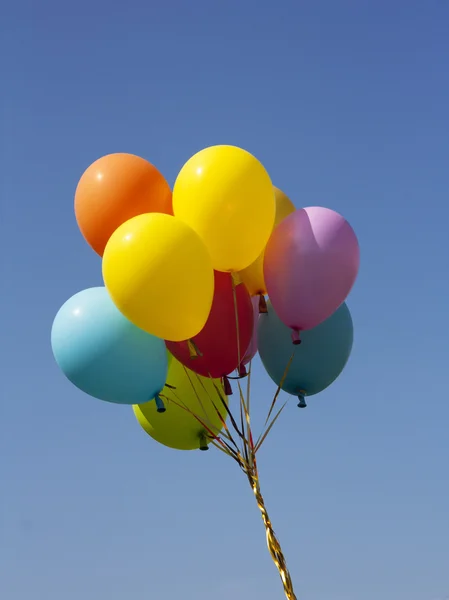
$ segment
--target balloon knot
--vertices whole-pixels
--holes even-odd
[[[159,394],[156,394],[155,397],[155,401],[158,413],[164,413],[166,410],[166,408],[162,399]]]
[[[224,389],[226,396],[229,396],[233,394],[232,388],[229,380],[227,376],[225,376],[224,375],[223,380]]]
[[[199,450],[203,451],[207,451],[209,450],[208,441],[207,435],[203,432],[200,436]]]
[[[245,366],[242,362],[239,366],[238,371],[239,377],[242,378],[246,377],[247,375],[247,371]]]
[[[240,276],[239,276],[238,272],[231,272],[231,275],[233,286],[236,287],[242,283]]]
[[[189,339],[188,341],[187,339],[187,344],[189,352],[190,358],[193,359],[197,358],[202,356],[202,354],[199,350],[195,342],[194,341]]]
[[[301,344],[300,334],[299,330],[295,329],[292,329],[291,337],[293,345],[297,345]]]
[[[307,407],[307,404],[305,400],[305,395],[304,397],[305,392],[300,392],[297,397],[299,401],[297,406],[300,408],[304,408]]]
[[[259,314],[267,314],[268,312],[268,310],[266,300],[263,294],[261,292],[259,295]]]

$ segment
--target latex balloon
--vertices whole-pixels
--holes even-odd
[[[267,245],[264,261],[264,273],[268,293],[274,309],[284,323],[294,331],[295,342],[299,331],[315,327],[334,312],[347,297],[357,277],[360,257],[358,241],[352,228],[342,216],[330,209],[319,207],[312,207],[298,210],[287,217],[274,231]]]
[[[214,269],[227,272],[242,270],[253,262],[264,248],[273,228],[275,213],[274,193],[270,178],[262,164],[253,156],[245,150],[232,146],[221,145],[209,147],[195,154],[182,168],[175,182],[173,193],[173,204],[174,214],[186,222],[201,236],[211,255]]]
[[[265,247],[255,261],[245,269],[239,272],[239,276],[248,289],[249,293],[253,296],[267,293],[264,277],[264,263]],[[296,209],[294,205],[284,192],[274,186],[276,209],[274,228],[282,222],[289,214],[293,213]]]
[[[155,213],[136,216],[122,225],[114,232],[107,244],[103,258],[103,277],[107,289],[117,307],[133,324],[158,337],[172,341],[178,341],[194,337],[205,325],[211,308],[214,286],[214,276],[209,254],[201,239],[187,224],[173,216]]]
[[[253,309],[253,332],[250,343],[241,362],[243,366],[247,365],[254,357],[258,350],[257,332],[258,328],[259,310],[259,299],[257,296],[251,298]]]
[[[221,395],[227,406],[227,401],[221,381],[202,377],[194,373],[173,358],[169,368],[167,383],[170,387],[165,387],[161,394],[167,411],[162,414],[158,413],[155,403],[149,403],[133,407],[135,416],[143,429],[154,439],[162,444],[175,449],[183,450],[206,449],[212,435],[218,435],[222,428],[227,416],[227,412],[217,389],[220,390]]]
[[[115,230],[123,223],[137,215],[152,212],[172,214],[172,195],[169,185],[157,168],[143,158],[131,154],[118,153],[104,156],[91,164],[83,174],[78,184],[75,195],[75,213],[78,225],[85,239],[101,257],[107,242]]]
[[[77,387],[91,396],[110,402],[125,404],[143,403],[149,401],[164,387],[167,375],[167,352],[163,341],[141,330],[125,318],[116,308],[104,287],[95,287],[77,293],[61,307],[54,320],[51,333],[52,350],[57,364],[68,379]]]
[[[283,390],[290,394],[298,396],[303,403],[305,396],[309,396],[319,393],[331,385],[343,370],[349,358],[353,343],[353,325],[351,315],[345,302],[332,315],[315,328],[302,332],[302,344],[295,346],[291,344],[290,330],[280,319],[269,301],[268,306],[268,313],[260,315],[258,327],[258,342],[259,354],[267,372],[277,386],[281,383],[293,351],[294,356],[282,386]]]
[[[221,377],[229,374],[239,366],[250,343],[253,331],[253,308],[249,294],[245,286],[241,283],[234,287],[231,274],[215,271],[214,297],[211,310],[203,330],[190,341],[174,342],[167,342],[167,346],[172,355],[189,368],[202,376]],[[236,318],[236,306],[237,308],[238,322]]]

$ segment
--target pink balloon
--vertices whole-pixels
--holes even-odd
[[[258,351],[257,336],[257,331],[259,315],[259,296],[255,296],[251,298],[253,308],[254,320],[254,324],[252,337],[249,345],[241,362],[242,365],[244,366],[249,363]]]
[[[347,297],[357,277],[360,259],[359,245],[353,229],[341,215],[332,210],[321,207],[310,207],[298,210],[291,214],[276,227],[266,247],[264,262],[264,273],[267,290],[273,308],[282,321],[293,330],[292,338],[294,342],[299,343],[299,331],[314,328],[334,313]]]

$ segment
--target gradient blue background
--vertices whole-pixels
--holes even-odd
[[[260,454],[261,476],[268,506],[291,569],[299,600],[433,600],[449,594],[448,437],[449,303],[449,135],[449,5],[446,1],[332,0],[262,2],[245,0],[174,2],[45,1],[2,3],[1,217],[0,596],[4,600],[251,599],[272,600],[283,597],[280,582],[265,546],[263,527],[247,483],[234,463],[216,452],[177,453],[156,445],[137,427],[131,410],[90,399],[71,386],[58,371],[50,352],[50,323],[61,304],[77,290],[101,283],[101,262],[80,237],[73,214],[73,193],[82,171],[99,156],[118,151],[137,153],[156,163],[172,184],[182,164],[198,149],[216,143],[241,144],[264,162],[274,181],[300,206],[321,204],[343,213],[356,229],[362,248],[360,277],[348,301],[356,327],[353,354],[342,378],[301,412],[292,402]],[[259,421],[272,396],[259,365],[253,405]]]

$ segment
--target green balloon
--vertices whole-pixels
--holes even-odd
[[[133,406],[134,413],[138,422],[148,435],[158,442],[170,448],[182,450],[207,449],[207,445],[210,441],[212,434],[217,435],[223,427],[223,422],[227,416],[227,412],[218,392],[218,388],[223,399],[228,402],[221,380],[203,377],[189,370],[173,357],[171,357],[166,384],[160,395],[166,412],[162,412],[162,403],[150,402]]]

